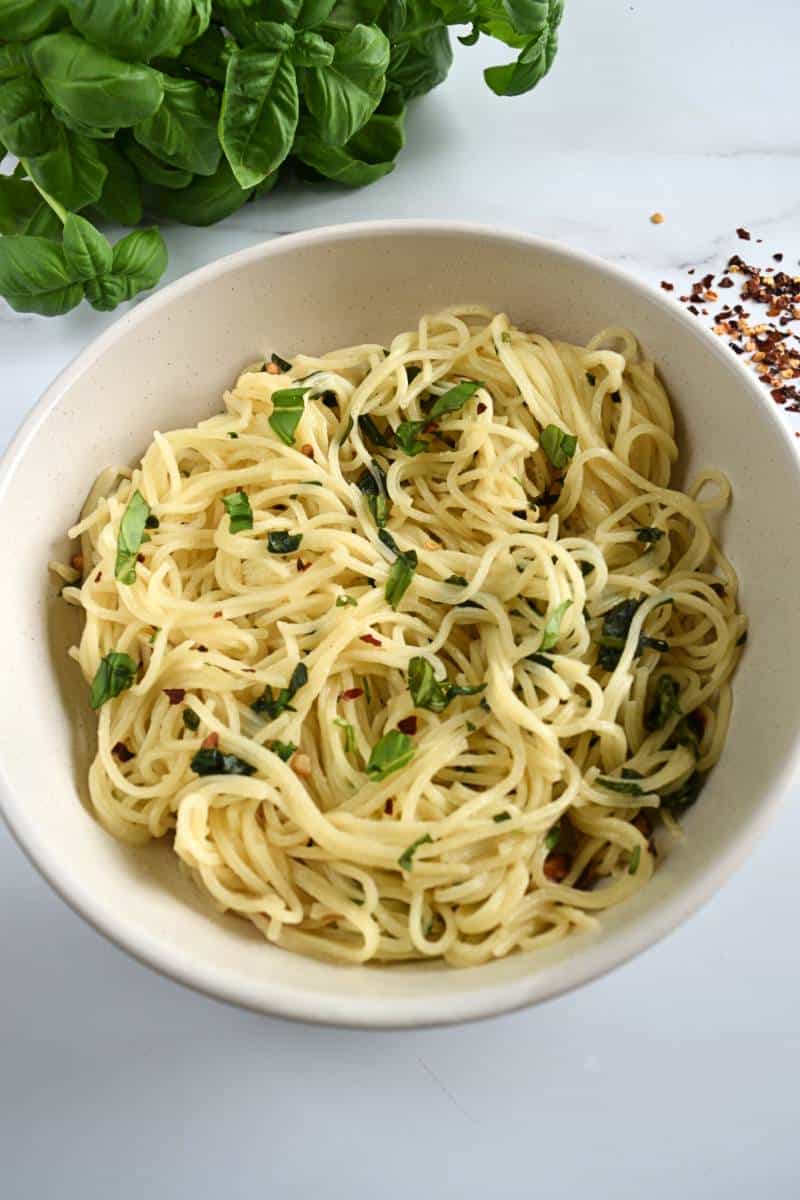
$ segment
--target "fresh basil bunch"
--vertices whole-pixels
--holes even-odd
[[[156,283],[166,266],[166,248],[157,228],[138,229],[112,246],[95,226],[104,222],[137,227],[145,212],[192,225],[212,225],[274,185],[283,164],[291,161],[302,176],[361,187],[390,172],[404,143],[404,117],[408,101],[443,82],[453,61],[448,26],[472,24],[465,45],[486,34],[519,51],[516,62],[484,71],[486,82],[497,95],[517,95],[532,88],[551,67],[564,0],[226,0],[0,0],[0,149],[19,159],[12,174],[0,177],[0,292],[16,310],[52,315],[68,311],[85,298],[97,309],[110,309]]]

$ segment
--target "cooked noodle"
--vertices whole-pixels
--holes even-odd
[[[555,941],[646,885],[656,863],[653,827],[671,828],[722,750],[731,706],[730,681],[747,623],[737,610],[737,578],[707,523],[729,502],[729,485],[718,471],[704,471],[686,493],[668,486],[677,451],[669,398],[629,332],[611,327],[583,348],[515,330],[505,316],[464,306],[426,317],[386,348],[370,344],[292,360],[288,374],[256,366],[242,374],[220,413],[192,428],[156,435],[138,467],[103,472],[70,536],[80,537],[84,582],[63,592],[86,613],[76,657],[88,682],[111,650],[129,655],[140,668],[131,686],[98,708],[98,751],[88,775],[92,802],[106,829],[128,843],[169,836],[182,863],[219,908],[247,917],[269,940],[289,949],[352,963],[440,957],[467,966]],[[137,490],[153,516],[130,585],[115,579],[120,521]],[[291,446],[270,425],[273,393],[301,381],[309,389]],[[417,707],[408,685],[411,659],[427,660],[440,684],[438,706]],[[399,725],[403,765],[385,775],[364,771],[377,743]],[[252,774],[196,774],[191,765],[203,744],[254,769]],[[482,384],[462,406],[430,424],[430,401],[466,379]],[[388,443],[401,421],[414,421],[426,448],[414,455]],[[245,492],[254,523],[235,533],[223,497]],[[419,559],[395,610],[386,597],[393,566]],[[308,675],[285,704],[250,706],[287,689],[300,662]],[[380,470],[385,471],[390,545],[379,539]],[[298,548],[269,553],[268,533],[303,535]],[[542,449],[550,425],[567,438],[558,454]]]

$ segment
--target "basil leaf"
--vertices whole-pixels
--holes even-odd
[[[187,707],[182,710],[182,720],[185,727],[192,731],[197,731],[200,724],[200,719],[198,715],[193,709]]]
[[[222,151],[217,132],[219,105],[216,90],[188,79],[177,79],[163,76],[164,98],[156,113],[133,126],[133,134],[137,141],[154,155],[192,174],[213,175],[219,165]]]
[[[381,782],[391,774],[403,768],[413,759],[416,748],[411,738],[398,730],[392,730],[381,737],[372,750],[365,771],[372,782]]]
[[[637,797],[647,794],[640,784],[631,779],[615,779],[598,777],[596,781],[599,786],[607,790]]]
[[[544,840],[544,844],[548,851],[552,851],[558,844],[561,838],[562,829],[559,823],[557,823],[549,830]]]
[[[449,585],[465,587],[468,586],[468,582],[465,577],[456,574],[452,574],[443,581]]]
[[[628,868],[628,874],[633,875],[637,873],[640,864],[641,852],[641,846],[637,845],[631,853]]]
[[[201,776],[224,775],[234,775],[249,776],[255,774],[256,768],[233,754],[224,754],[217,748],[201,748],[193,756],[190,763],[191,770]]]
[[[291,57],[295,67],[327,67],[334,59],[334,47],[319,34],[308,31],[299,34],[295,39],[291,51]]]
[[[664,531],[655,527],[643,527],[636,530],[637,540],[643,543],[652,544],[662,539],[665,535]]]
[[[41,189],[55,199],[67,210],[77,211],[98,200],[101,196],[107,172],[101,157],[100,143],[67,129],[62,125],[56,123],[54,129],[54,143],[48,150],[35,156],[26,157],[26,164],[31,177]]]
[[[430,834],[424,834],[409,845],[403,852],[398,859],[398,864],[406,871],[412,870],[413,857],[419,847],[425,844],[433,844],[433,839]]]
[[[36,156],[47,151],[58,143],[58,127],[50,112],[44,92],[38,82],[30,76],[9,79],[0,85],[0,137],[10,153],[22,157]]]
[[[550,69],[558,47],[558,28],[563,12],[563,0],[506,0],[504,14],[509,31],[522,36],[528,33],[534,33],[526,42],[516,62],[503,66],[491,67],[484,70],[485,81],[495,94],[503,96],[519,95],[535,87]],[[487,31],[512,45],[519,45],[519,37],[504,35],[501,28],[492,28],[490,23]],[[525,12],[525,18],[520,17]]]
[[[597,664],[610,672],[617,666],[626,643],[631,621],[643,600],[629,599],[619,603],[606,613],[603,622],[601,635],[597,640],[600,647]],[[651,637],[645,634],[640,634],[635,653],[637,657],[648,647],[664,653],[671,648],[666,640]],[[666,600],[662,603],[668,603],[672,600]]]
[[[385,586],[385,595],[393,610],[396,610],[400,601],[410,585],[417,565],[417,554],[412,550],[400,555],[390,569]]]
[[[354,730],[353,725],[340,718],[334,718],[334,724],[344,730],[344,750],[347,755],[352,754],[357,752]]]
[[[405,101],[426,93],[445,80],[453,61],[453,56],[447,27],[438,6],[434,7],[430,0],[409,0],[402,6],[396,5],[400,21],[396,22],[392,37],[392,56],[387,75],[387,84],[397,91]],[[460,19],[453,23],[461,24]]]
[[[157,283],[166,268],[167,262],[167,250],[161,233],[155,228],[133,231],[113,246],[112,273],[116,285],[121,285],[123,299],[130,300],[141,291],[151,288]]]
[[[685,782],[672,792],[661,795],[661,807],[669,810],[684,809],[695,803],[705,783],[705,775],[695,771]]]
[[[68,267],[76,280],[87,280],[109,272],[112,267],[112,248],[107,239],[86,219],[74,213],[68,213],[63,228],[63,248]]]
[[[511,819],[511,814],[506,811],[501,811],[501,812],[493,816],[493,821],[496,823],[502,823]]]
[[[293,535],[285,531],[270,531],[268,534],[268,551],[273,554],[282,555],[292,553],[298,549],[302,541],[302,534]]]
[[[552,611],[545,624],[539,649],[541,651],[549,650],[556,646],[559,640],[562,621],[566,611],[572,603],[572,599],[566,599]]]
[[[299,116],[299,101],[295,71],[290,59],[281,52],[249,48],[233,52],[228,63],[219,124],[219,138],[235,177],[243,189],[260,183],[279,167],[291,149]]]
[[[645,714],[644,724],[647,730],[654,731],[661,729],[673,715],[681,715],[681,709],[678,701],[679,693],[679,687],[675,679],[669,673],[660,676],[656,683],[652,701]]]
[[[124,146],[126,157],[136,169],[144,182],[171,190],[180,190],[188,187],[192,181],[192,174],[187,170],[168,164],[136,142],[124,140],[120,143]]]
[[[150,200],[153,211],[182,223],[194,226],[204,227],[225,219],[240,208],[252,196],[252,188],[242,188],[236,179],[227,160],[223,158],[213,176],[199,176],[188,185],[177,191],[166,188],[160,189],[151,194]]]
[[[27,41],[42,34],[62,16],[62,0],[4,0],[0,12],[0,38]]]
[[[552,671],[555,671],[555,666],[552,660],[545,655],[535,652],[526,656],[526,661],[530,661],[535,663]]]
[[[287,445],[292,446],[294,442],[294,435],[304,411],[305,395],[311,390],[310,386],[301,386],[276,391],[272,395],[273,411],[269,418],[269,424],[280,439]]]
[[[359,429],[363,436],[375,446],[382,448],[392,448],[394,444],[391,427],[388,431],[388,434],[380,430],[372,418],[368,415],[363,415],[358,418]]]
[[[25,180],[6,175],[0,175],[0,233],[9,235],[30,233],[29,222],[42,203],[38,193],[31,183]],[[60,226],[57,217],[55,222]]]
[[[427,417],[427,423],[432,423],[448,413],[459,411],[470,397],[483,385],[480,381],[466,380],[456,385],[437,398]]]
[[[406,454],[413,457],[429,449],[430,443],[419,438],[419,435],[429,422],[425,420],[402,421],[395,432],[397,443]]]
[[[142,188],[140,178],[130,162],[112,145],[107,143],[99,143],[97,149],[101,162],[107,171],[100,195],[95,202],[96,209],[107,221],[127,226],[137,225],[142,218]]]
[[[386,477],[385,473],[376,461],[372,460],[368,468],[364,471],[356,482],[358,489],[365,495],[368,507],[378,528],[382,529],[387,522],[391,507],[386,486]]]
[[[305,101],[316,120],[320,138],[327,144],[337,146],[345,145],[371,117],[381,100],[385,87],[385,77],[390,59],[390,44],[385,34],[375,25],[357,24],[335,42],[333,61],[327,66],[310,69],[304,77],[303,88]]]
[[[102,658],[92,683],[89,698],[89,703],[92,709],[97,710],[106,702],[132,686],[139,666],[130,656],[123,652],[111,651]]]
[[[240,490],[223,497],[223,504],[229,516],[229,525],[230,533],[233,534],[253,528],[253,514],[247,494]]]
[[[13,235],[0,238],[0,292],[15,311],[36,313],[47,316],[65,313],[79,304],[84,295],[81,283],[74,281],[62,247],[51,240],[41,237]]]
[[[251,704],[251,709],[259,715],[267,716],[270,720],[276,719],[283,711],[296,711],[290,704],[298,690],[308,682],[308,672],[305,664],[299,663],[294,670],[287,687],[274,694],[271,687],[267,686],[261,697]]]
[[[115,579],[127,585],[134,584],[136,577],[136,561],[142,543],[147,521],[150,514],[150,508],[137,488],[131,497],[121,519],[118,533],[115,569]]]
[[[99,311],[111,311],[125,300],[125,287],[121,280],[110,274],[86,281],[84,289],[85,297],[94,308]]]
[[[120,128],[130,126],[152,115],[160,105],[164,92],[162,78],[159,73],[140,63],[130,63],[111,55],[70,32],[60,31],[35,40],[30,49],[31,64],[49,98],[73,119],[90,125]]]
[[[338,595],[335,604],[336,607],[356,606],[358,602],[355,598],[348,595]]]
[[[415,707],[438,713],[442,712],[452,700],[459,696],[475,695],[485,690],[486,683],[469,688],[450,683],[446,677],[443,681],[436,681],[433,668],[428,660],[420,656],[411,657],[408,669],[408,685]]]
[[[293,742],[283,742],[278,740],[274,740],[268,743],[268,748],[280,757],[282,761],[287,762],[298,748]]]
[[[391,172],[405,141],[404,121],[406,108],[398,94],[386,94],[373,115],[344,146],[329,146],[321,138],[314,123],[310,121],[301,121],[293,151],[299,160],[321,176],[350,187],[360,187],[371,183]]]
[[[540,436],[540,444],[548,459],[555,468],[560,470],[566,467],[573,456],[577,447],[577,436],[569,435],[551,423],[543,429]]]
[[[184,46],[179,58],[179,64],[202,78],[224,84],[227,61],[236,46],[234,39],[227,36],[219,25],[211,25],[196,41]]]
[[[291,370],[292,364],[290,361],[284,359],[275,353],[272,353],[270,357],[270,362],[275,366],[279,368],[280,372],[285,373]]]
[[[208,25],[211,13],[210,0],[65,0],[71,23],[92,43],[129,60],[147,60],[163,55],[175,54],[185,45],[200,36]]]

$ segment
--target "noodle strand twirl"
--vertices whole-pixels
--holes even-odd
[[[464,966],[549,943],[585,926],[648,882],[656,863],[655,825],[672,831],[722,750],[731,705],[730,680],[746,633],[734,574],[708,524],[730,499],[726,479],[706,470],[686,493],[668,486],[677,451],[669,399],[629,331],[607,328],[583,349],[519,331],[503,316],[463,306],[428,316],[385,348],[370,344],[253,367],[240,377],[222,412],[192,428],[157,434],[137,468],[103,472],[72,535],[82,540],[75,578],[63,595],[85,611],[85,627],[76,656],[98,712],[98,752],[88,774],[92,803],[110,833],[131,843],[169,836],[180,861],[219,908],[244,916],[281,947],[346,962],[438,958]]]

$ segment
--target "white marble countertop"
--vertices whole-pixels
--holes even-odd
[[[527,1013],[456,1030],[378,1036],[294,1026],[226,1008],[157,977],[106,943],[55,897],[0,827],[0,1159],[8,1200],[168,1197],[372,1197],[594,1196],[654,1200],[749,1196],[766,1185],[777,1197],[795,1195],[800,1167],[795,1080],[800,1069],[800,969],[789,925],[798,902],[796,846],[800,840],[800,810],[790,804],[741,870],[703,911],[661,945],[592,987]],[[170,279],[222,254],[288,230],[363,218],[424,216],[476,220],[556,237],[614,260],[653,282],[682,279],[689,264],[716,271],[734,251],[767,264],[776,250],[793,274],[800,258],[800,155],[796,79],[800,8],[790,0],[756,6],[747,0],[568,0],[561,49],[553,73],[538,91],[516,100],[498,100],[483,87],[478,68],[500,55],[489,48],[460,49],[448,84],[414,107],[408,125],[408,147],[395,173],[366,191],[322,190],[274,194],[213,230],[169,229]],[[19,317],[0,307],[0,448],[56,372],[116,316],[80,310],[56,321]],[[752,244],[737,242],[736,226],[752,231]],[[656,209],[667,217],[658,227],[648,221]]]

